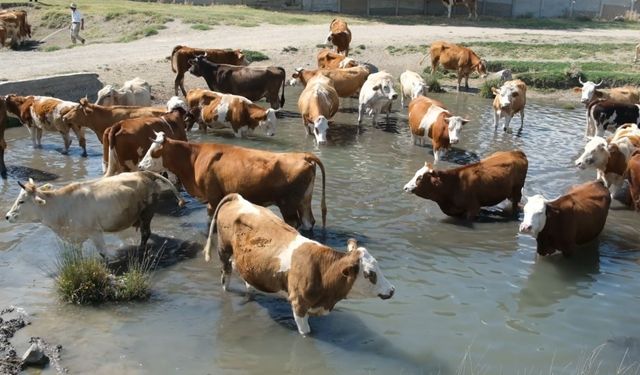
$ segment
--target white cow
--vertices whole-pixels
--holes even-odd
[[[98,97],[95,104],[106,106],[120,105],[131,106],[151,106],[151,87],[148,82],[138,77],[125,82],[121,89],[117,89],[111,85],[104,86],[98,93]]]
[[[50,228],[60,237],[80,245],[86,240],[90,238],[101,255],[106,256],[106,246],[102,232],[118,232],[133,226],[139,227],[141,235],[140,249],[144,248],[151,233],[150,224],[161,188],[155,180],[160,180],[168,184],[182,206],[184,202],[175,188],[167,179],[153,172],[138,172],[124,173],[114,176],[70,184],[55,190],[49,184],[37,187],[31,178],[27,184],[18,183],[22,189],[13,205],[6,215],[6,220],[12,223],[19,222],[39,222]]]
[[[401,74],[400,79],[400,89],[401,107],[404,107],[404,98],[408,97],[412,100],[421,95],[426,95],[428,87],[424,79],[417,73],[412,71],[407,70]]]
[[[397,99],[397,94],[393,87],[393,76],[385,71],[381,72],[370,74],[360,90],[359,101],[358,126],[362,121],[362,117],[365,112],[372,117],[372,124],[376,124],[378,114],[384,112],[387,114],[387,124],[393,100]]]

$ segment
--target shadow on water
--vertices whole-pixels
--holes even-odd
[[[32,168],[24,166],[8,166],[7,171],[8,175],[16,180],[25,181],[32,177],[36,182],[51,181],[58,179],[59,177],[58,175],[37,169]]]
[[[330,126],[327,133],[327,138],[330,142],[330,145],[343,147],[346,146],[350,146],[358,142],[358,137],[366,131],[364,127],[359,127],[352,124],[346,124],[333,122]]]
[[[333,248],[339,251],[346,251],[347,240],[354,237],[358,242],[359,246],[366,246],[366,245],[370,237],[360,234],[358,234],[338,228],[332,228],[330,227],[325,229],[317,228],[311,231],[300,230],[300,233],[304,236]],[[316,223],[318,226],[320,223]]]
[[[372,126],[377,129],[381,130],[388,133],[396,134],[400,134],[399,125],[399,119],[395,116],[393,116],[397,114],[393,111],[387,122],[386,118],[386,114],[380,114],[377,123]],[[363,119],[363,125],[367,123],[366,119]]]

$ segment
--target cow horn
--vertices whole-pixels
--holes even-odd
[[[596,87],[600,87],[603,83],[603,80],[601,80],[597,85],[596,83]]]
[[[24,190],[26,191],[27,190],[24,184],[19,181],[17,181],[18,185]]]
[[[579,83],[583,85],[584,85],[585,82],[582,81],[581,76],[579,76]]]

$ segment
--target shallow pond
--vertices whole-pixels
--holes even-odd
[[[316,239],[343,250],[347,238],[356,236],[378,260],[385,274],[398,289],[392,300],[342,301],[329,316],[310,319],[313,336],[306,338],[298,336],[287,301],[259,294],[250,300],[235,277],[232,293],[222,293],[218,262],[205,263],[201,255],[158,270],[154,277],[154,294],[150,302],[99,307],[66,306],[57,301],[51,276],[59,245],[53,232],[39,225],[0,223],[0,306],[17,305],[31,313],[34,324],[21,331],[13,342],[21,343],[32,334],[64,345],[63,360],[72,373],[117,374],[204,373],[380,373],[437,373],[528,374],[573,372],[596,347],[605,344],[598,356],[602,374],[612,373],[626,354],[625,363],[640,359],[640,327],[638,318],[640,274],[637,225],[637,214],[614,203],[604,233],[580,255],[568,260],[558,256],[536,259],[534,238],[517,234],[518,222],[484,217],[472,225],[447,218],[434,203],[403,192],[403,186],[426,160],[433,161],[431,148],[414,146],[407,130],[406,109],[392,113],[392,124],[373,127],[368,119],[360,132],[355,128],[357,100],[346,100],[329,133],[329,145],[318,148],[303,129],[295,106],[300,89],[287,88],[286,112],[273,139],[259,134],[248,140],[193,131],[190,136],[193,141],[224,142],[271,150],[308,150],[320,155],[327,169],[328,229],[315,231]],[[566,110],[532,100],[528,105],[524,131],[519,135],[493,131],[490,101],[466,94],[438,95],[454,112],[473,119],[463,130],[461,141],[440,168],[472,161],[498,150],[521,148],[529,157],[529,172],[525,192],[555,197],[573,184],[593,179],[596,173],[577,171],[572,165],[583,144],[583,109]],[[0,183],[0,210],[5,213],[18,193],[17,177],[26,178],[27,167],[57,175],[54,186],[101,174],[101,148],[93,133],[88,132],[90,158],[82,159],[75,139],[71,156],[60,155],[61,138],[52,132],[43,137],[44,150],[32,150],[30,138],[24,129],[7,130],[9,148],[7,154],[10,180]],[[155,216],[151,231],[164,236],[205,243],[206,210],[193,200],[180,214]],[[138,235],[132,230],[107,236],[110,247],[136,243]],[[319,219],[320,183],[317,179],[313,210]]]

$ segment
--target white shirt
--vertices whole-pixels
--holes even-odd
[[[77,10],[72,10],[71,16],[72,20],[73,23],[78,22],[76,23],[80,23],[82,19],[83,18],[81,13],[76,9]]]

